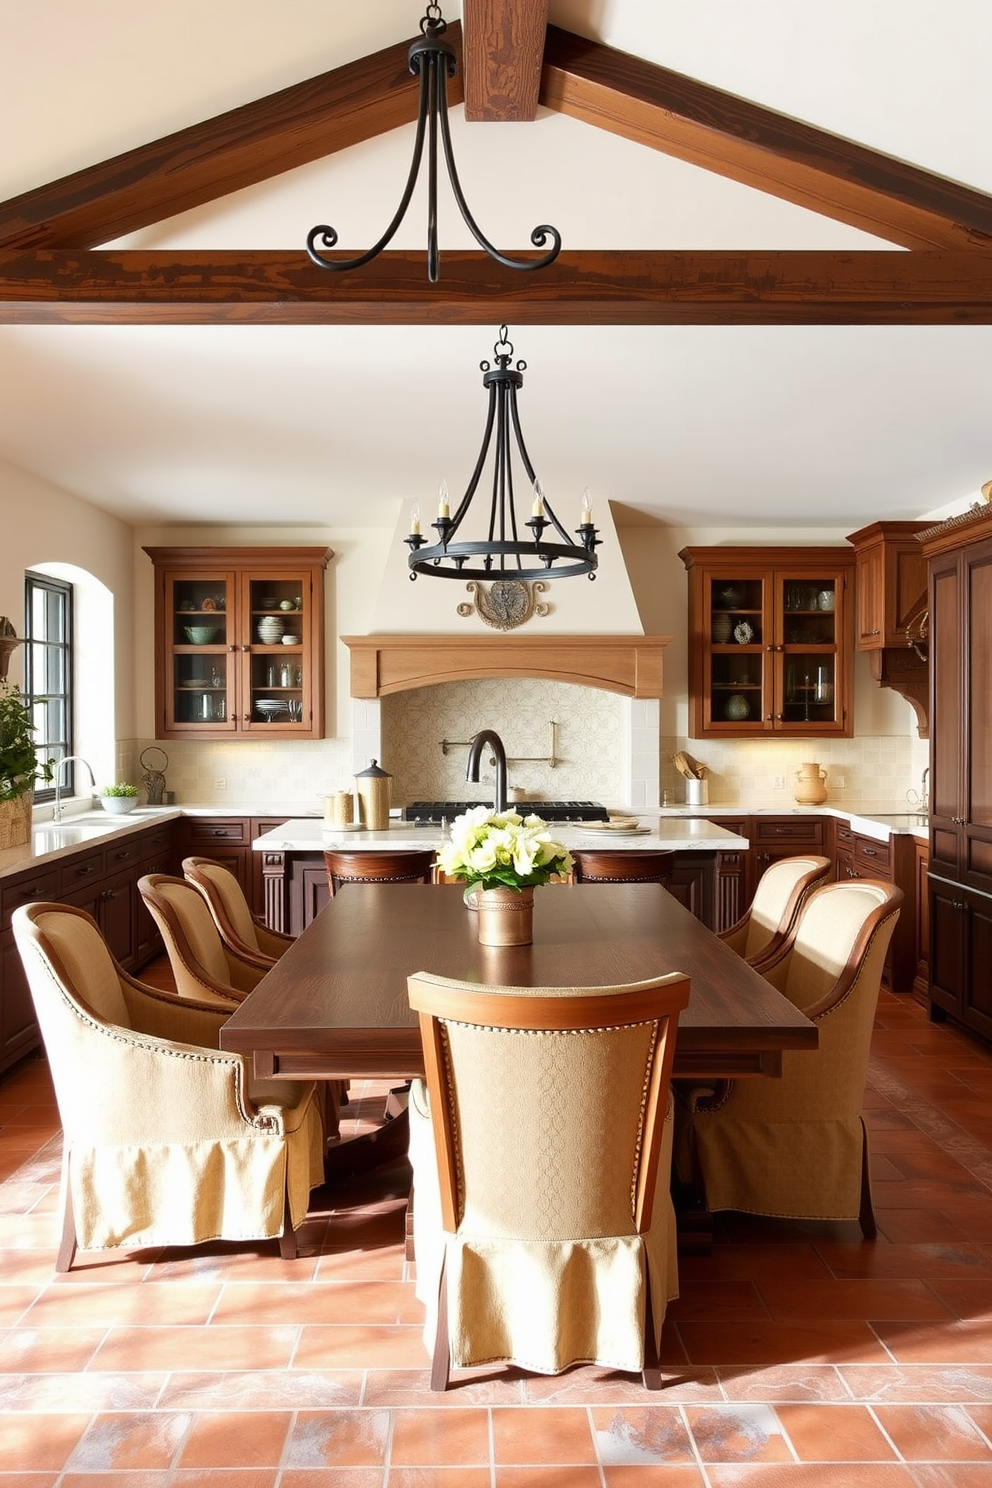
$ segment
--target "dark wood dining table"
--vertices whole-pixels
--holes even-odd
[[[221,1048],[248,1055],[259,1078],[405,1078],[424,1073],[417,1017],[407,1005],[407,977],[422,970],[472,984],[585,988],[639,981],[677,970],[691,976],[690,1000],[679,1021],[674,1068],[675,1077],[715,1079],[779,1075],[783,1050],[815,1050],[818,1036],[814,1025],[658,884],[549,885],[535,894],[533,945],[513,948],[489,948],[478,943],[476,914],[465,906],[460,885],[348,884],[315,918],[220,1030]]]

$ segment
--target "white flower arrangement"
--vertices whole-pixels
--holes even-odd
[[[569,874],[573,863],[572,856],[562,844],[551,837],[547,823],[535,814],[524,818],[517,812],[494,813],[483,805],[471,809],[453,821],[450,840],[439,849],[438,866],[446,876],[464,880],[470,888],[490,889],[504,887],[519,891],[528,887],[544,885]]]

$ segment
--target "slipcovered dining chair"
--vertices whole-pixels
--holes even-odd
[[[241,1055],[218,1051],[218,1032],[232,1009],[177,998],[131,979],[114,960],[94,920],[84,910],[60,904],[35,903],[17,908],[12,919],[15,942],[27,976],[53,1080],[64,1136],[61,1191],[61,1238],[55,1270],[68,1271],[77,1250],[196,1245],[215,1240],[247,1241],[279,1237],[283,1257],[297,1254],[295,1230],[305,1218],[311,1188],[323,1180],[323,1129],[312,1083],[252,1080]]]
[[[669,887],[677,856],[674,852],[654,851],[618,851],[578,850],[572,853],[574,862],[573,875],[576,882],[587,883],[632,883],[655,882]]]
[[[771,863],[762,874],[748,910],[735,924],[718,934],[738,954],[758,969],[781,951],[797,923],[802,906],[812,891],[826,880],[832,864],[827,857],[810,855],[784,858]]]
[[[256,986],[272,963],[245,958],[225,942],[199,889],[185,879],[163,874],[148,874],[138,880],[138,890],[162,937],[179,994],[196,1000],[210,994],[240,1001]]]
[[[363,883],[431,883],[436,856],[435,850],[401,850],[351,852],[347,851],[325,850],[324,855],[331,897],[347,882]]]
[[[479,989],[422,972],[408,978],[410,1004],[419,1014],[427,1082],[413,1081],[410,1098],[410,1153],[414,1177],[414,1231],[418,1297],[426,1304],[425,1340],[432,1353],[432,1389],[446,1389],[450,1368],[502,1361],[541,1373],[556,1373],[579,1361],[642,1373],[648,1388],[659,1386],[658,1349],[667,1304],[678,1292],[675,1222],[669,1188],[671,1149],[670,1078],[679,1011],[687,1005],[690,980],[679,973],[625,986],[574,989],[491,986]],[[609,1100],[590,1098],[590,1093],[609,1091]]]
[[[704,1205],[712,1211],[735,1210],[779,1217],[818,1220],[858,1219],[866,1239],[876,1235],[870,1188],[868,1138],[862,1110],[871,1036],[883,965],[904,895],[895,886],[869,880],[822,885],[805,902],[792,943],[761,974],[818,1026],[819,1042],[816,1051],[783,1051],[781,1078],[730,1082],[717,1097],[689,1091],[687,1124],[679,1138],[679,1177],[694,1183]]]
[[[237,878],[231,870],[207,857],[189,856],[182,860],[183,876],[197,889],[205,901],[225,945],[242,961],[251,963],[256,960],[265,969],[272,965],[293,942],[294,936],[268,928],[263,919],[253,913]]]

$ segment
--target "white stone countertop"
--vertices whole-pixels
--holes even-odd
[[[189,803],[167,807],[140,807],[125,816],[108,814],[99,807],[73,810],[71,803],[61,824],[40,818],[33,823],[31,842],[0,851],[0,879],[37,863],[61,859],[86,846],[138,831],[158,822],[186,816],[288,817],[284,826],[254,841],[254,848],[276,850],[323,850],[324,846],[354,849],[361,845],[415,848],[435,846],[441,839],[439,829],[415,828],[394,818],[387,833],[343,832],[329,828],[316,807],[312,813],[300,801],[273,805],[269,802]],[[723,817],[739,818],[744,815],[822,815],[847,819],[855,832],[884,841],[893,835],[909,833],[925,841],[929,835],[926,822],[902,801],[848,805],[748,807],[744,805],[678,806],[631,814],[651,830],[646,834],[626,837],[617,832],[585,831],[574,825],[551,826],[555,836],[569,847],[604,848],[611,843],[633,850],[744,850],[749,840],[708,824]],[[524,814],[528,803],[515,803]]]
[[[554,838],[570,850],[593,850],[742,851],[749,846],[748,839],[704,819],[676,818],[661,820],[657,813],[646,813],[638,817],[640,826],[649,830],[627,834],[616,830],[588,831],[575,824],[549,823]],[[326,850],[357,851],[363,849],[412,850],[437,847],[444,839],[440,824],[419,827],[394,819],[383,831],[342,830],[320,819],[294,818],[255,839],[252,845],[256,850],[285,852],[302,851],[319,852]]]

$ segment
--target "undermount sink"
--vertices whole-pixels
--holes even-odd
[[[134,812],[125,817],[114,816],[95,811],[57,822],[32,823],[32,838],[35,846],[46,851],[51,851],[101,837],[123,826],[141,813]]]

